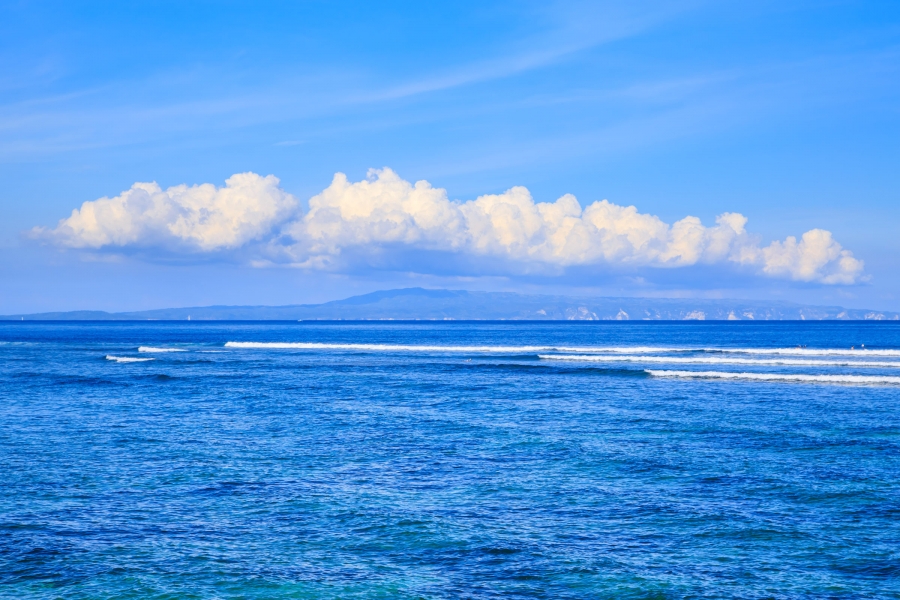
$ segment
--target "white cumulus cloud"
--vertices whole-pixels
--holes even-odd
[[[162,190],[155,184],[140,183],[116,197],[86,202],[53,230],[35,229],[35,234],[63,246],[96,249],[176,243],[195,252],[211,252],[242,247],[259,252],[260,257],[312,268],[337,266],[347,250],[393,247],[493,257],[521,263],[561,267],[595,265],[671,268],[703,264],[735,264],[769,276],[829,284],[853,284],[862,277],[864,264],[834,240],[830,232],[817,229],[764,246],[746,230],[747,218],[737,213],[722,213],[709,228],[692,215],[670,224],[630,206],[620,206],[603,199],[584,207],[569,193],[550,203],[535,202],[527,188],[515,186],[503,193],[483,195],[468,201],[451,200],[444,189],[434,188],[426,181],[408,182],[388,168],[370,171],[365,180],[352,182],[343,174],[337,173],[329,186],[309,200],[309,211],[300,215],[296,200],[278,187],[278,178],[247,173],[232,176],[221,189],[208,184],[193,187],[177,186]]]
[[[831,284],[852,284],[863,271],[863,262],[853,257],[850,251],[842,249],[841,245],[834,240],[830,231],[814,229],[803,234],[799,242],[791,235],[783,242],[776,241],[762,250],[764,271],[773,275],[788,275],[794,279],[804,281],[820,281]]]
[[[212,184],[172,186],[164,190],[156,183],[137,183],[116,197],[85,202],[52,230],[36,228],[32,231],[35,236],[49,239],[61,246],[77,248],[92,248],[167,245],[180,246],[205,252],[236,248],[268,235],[295,212],[298,203],[294,197],[280,189],[278,178],[272,176],[262,177],[253,173],[240,173],[228,178],[225,187],[218,188]]]

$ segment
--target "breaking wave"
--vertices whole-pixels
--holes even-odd
[[[340,350],[383,352],[409,351],[414,352],[474,352],[497,353],[558,352],[633,354],[686,353],[721,354],[750,354],[754,355],[886,357],[900,357],[900,350],[886,349],[838,349],[780,348],[712,348],[686,347],[620,346],[606,347],[596,346],[574,347],[547,345],[498,346],[452,345],[414,345],[392,344],[338,343],[292,342],[252,342],[230,341],[225,343],[225,347],[248,349]]]
[[[126,357],[121,357],[110,355],[106,355],[105,359],[121,363],[145,362],[155,360],[154,358],[148,358]]]
[[[706,352],[741,353],[750,354],[790,355],[805,356],[858,356],[862,357],[866,356],[881,357],[900,357],[900,350],[890,349],[867,349],[854,347],[849,349],[825,348],[821,349],[811,348],[776,348],[772,349],[756,348],[738,348],[702,349]]]
[[[766,366],[799,366],[832,367],[838,366],[853,367],[875,367],[900,368],[900,362],[880,361],[832,360],[811,360],[784,358],[761,358],[757,359],[730,357],[676,357],[642,356],[592,355],[542,355],[538,358],[545,360],[556,360],[590,362],[633,362],[671,364],[736,364]]]
[[[892,376],[837,375],[784,374],[768,373],[749,373],[706,371],[651,370],[646,370],[651,376],[658,377],[681,378],[701,378],[770,381],[852,384],[900,384],[900,377]]]
[[[547,345],[541,346],[477,346],[447,345],[407,345],[385,344],[361,344],[286,342],[246,342],[228,341],[224,347],[248,349],[288,349],[378,351],[393,352],[400,351],[443,352],[519,353],[556,351],[563,352],[600,352],[635,353],[673,352],[682,350],[675,348],[640,347],[567,347]]]
[[[181,352],[185,352],[185,349],[177,348],[151,347],[152,346],[140,346],[138,349],[139,352],[144,353],[158,353]]]

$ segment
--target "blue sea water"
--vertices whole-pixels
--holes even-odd
[[[22,598],[900,598],[900,325],[888,323],[43,323],[0,323],[0,597]]]

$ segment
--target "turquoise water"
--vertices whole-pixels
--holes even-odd
[[[0,324],[0,597],[21,598],[900,598],[900,325],[878,323],[24,323]]]

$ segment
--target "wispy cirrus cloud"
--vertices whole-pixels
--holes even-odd
[[[203,62],[163,66],[146,73],[75,87],[67,82],[65,62],[57,57],[56,85],[48,85],[46,78],[24,73],[13,83],[25,92],[0,103],[0,131],[7,133],[0,142],[0,159],[18,160],[23,155],[53,154],[142,143],[185,132],[236,130],[248,127],[372,111],[389,111],[400,101],[481,83],[501,80],[563,62],[581,52],[640,34],[691,8],[696,2],[665,2],[653,0],[636,4],[614,0],[606,2],[556,2],[517,7],[517,12],[530,14],[541,25],[517,36],[506,32],[480,40],[481,52],[451,53],[425,68],[415,64],[385,70],[359,57],[357,62],[323,67],[307,61],[278,62],[262,70],[236,67],[231,63]],[[436,113],[427,120],[443,120],[447,115]]]
[[[583,51],[634,36],[692,7],[695,3],[673,3],[645,2],[642,6],[611,3],[570,2],[566,3],[550,3],[534,15],[535,19],[548,24],[547,30],[538,35],[527,37],[505,52],[497,56],[474,61],[439,73],[401,83],[365,96],[366,101],[391,100],[454,88],[512,76],[557,63]]]
[[[551,267],[561,273],[570,267],[593,266],[635,270],[685,268],[701,265],[728,265],[764,276],[827,284],[857,284],[864,276],[864,263],[842,247],[828,230],[816,229],[766,245],[746,230],[747,218],[737,213],[723,212],[710,227],[691,215],[669,224],[632,206],[621,206],[602,199],[584,207],[569,193],[552,202],[535,202],[527,188],[516,186],[500,194],[486,194],[469,201],[451,200],[446,191],[424,181],[408,182],[388,168],[370,171],[366,179],[354,183],[339,172],[325,190],[309,199],[309,209],[303,214],[298,200],[280,188],[277,177],[245,173],[231,176],[224,187],[179,185],[164,190],[154,183],[137,183],[117,196],[86,202],[54,228],[34,228],[29,235],[59,247],[112,252],[137,249],[194,255],[211,255],[237,251],[256,264],[283,264],[311,269],[336,271],[357,269],[362,256],[388,248],[437,253],[443,257],[489,258],[504,261],[511,269]]]

